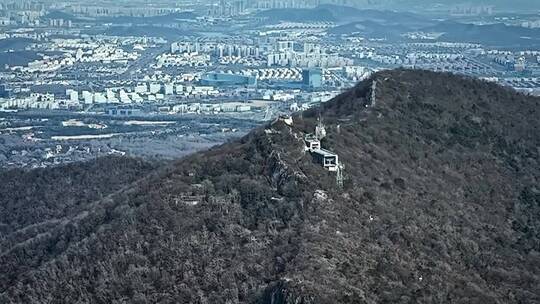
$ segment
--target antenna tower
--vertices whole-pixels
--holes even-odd
[[[315,135],[319,141],[326,137],[327,133],[326,134],[326,129],[324,125],[320,116],[319,116],[317,125],[315,129]]]
[[[371,92],[371,107],[374,107],[376,104],[376,95],[377,81],[375,80],[373,80]]]
[[[341,163],[337,166],[336,179],[337,186],[341,191],[344,187],[344,177],[343,172],[345,168],[345,166]]]

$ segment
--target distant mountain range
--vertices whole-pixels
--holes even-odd
[[[324,8],[317,8],[313,9],[275,9],[267,10],[257,13],[256,17],[265,18],[269,21],[274,22],[284,21],[291,22],[333,22],[337,20],[333,13],[329,10]]]
[[[434,26],[425,28],[424,30],[445,33],[438,39],[446,41],[464,42],[478,43],[493,46],[497,46],[505,48],[512,47],[540,47],[540,29],[532,29],[515,26],[509,26],[501,23],[497,24],[479,25],[467,24],[448,21],[442,22]]]
[[[339,35],[348,35],[356,33],[368,38],[385,38],[389,40],[398,40],[402,38],[401,35],[407,32],[415,30],[413,28],[409,28],[402,25],[386,25],[373,21],[359,21],[357,22],[353,22],[338,26],[328,30],[328,34]]]
[[[412,27],[420,27],[429,25],[434,23],[428,18],[421,15],[408,12],[400,12],[388,10],[360,9],[352,7],[333,5],[320,5],[319,9],[329,10],[335,19],[341,22],[360,22],[369,21],[387,24],[403,24]]]
[[[358,33],[370,38],[377,38],[400,39],[402,34],[413,31],[438,32],[444,33],[438,40],[443,41],[479,43],[494,46],[506,47],[519,46],[536,47],[540,46],[540,30],[500,24],[477,25],[460,23],[452,21],[436,21],[422,15],[405,12],[383,10],[361,9],[343,6],[326,4],[313,9],[282,9],[270,10],[259,13],[258,16],[264,18],[273,23],[282,21],[295,22],[333,22],[338,25],[334,28],[329,30],[330,34],[340,35]]]
[[[426,0],[357,0],[353,1],[349,1],[352,6],[356,6],[361,8],[366,7],[381,9],[392,9],[404,11],[420,11],[424,9],[431,10],[434,8],[445,9],[449,10],[454,7],[461,6],[493,6],[497,11],[518,12],[529,12],[533,10],[540,10],[540,2],[533,0],[515,0],[511,1],[505,0],[491,0],[487,1],[483,0],[469,0],[465,1],[443,0],[436,1]]]
[[[352,7],[325,4],[313,9],[275,9],[263,11],[257,14],[258,17],[262,17],[274,22],[278,21],[301,22],[334,22],[343,24],[350,22],[362,22],[369,21],[382,23],[401,24],[418,27],[434,24],[430,20],[422,16],[411,13],[405,12],[359,9]]]
[[[341,35],[346,34],[359,33],[368,37],[372,37],[394,39],[399,39],[402,34],[409,31],[413,31],[430,26],[434,26],[436,22],[420,15],[404,12],[374,10],[360,9],[349,7],[334,5],[322,5],[314,9],[280,9],[264,11],[258,14],[259,17],[267,18],[267,22],[273,23],[280,22],[335,22],[337,26],[329,30],[329,34]]]
[[[105,158],[92,162],[47,169],[0,171],[0,303],[267,303],[271,304],[396,303],[540,303],[540,185],[540,100],[482,80],[424,71],[397,70],[379,72],[350,90],[319,107],[265,125],[241,139],[159,166],[128,158]],[[321,122],[325,124],[326,136],[321,140],[322,147],[337,154],[344,165],[343,187],[338,186],[335,173],[324,169],[316,153],[306,151],[305,137]]]
[[[138,25],[142,24],[146,25],[165,24],[172,24],[180,22],[184,20],[194,20],[199,16],[194,13],[190,12],[178,12],[164,15],[149,17],[132,17],[128,16],[110,17],[106,17],[98,18],[98,20],[104,23],[125,24],[131,24]]]

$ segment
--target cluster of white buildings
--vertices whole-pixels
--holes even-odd
[[[456,53],[438,53],[418,52],[414,52],[416,53],[411,53],[407,54],[405,61],[405,63],[409,63],[413,64],[417,61],[423,60],[436,61],[434,62],[441,61],[453,61],[460,60],[464,58],[464,55]]]
[[[2,39],[15,38],[31,39],[39,41],[43,40],[50,36],[50,33],[46,32],[45,33],[41,32],[37,32],[32,30],[26,29],[18,29],[8,32],[2,33]]]
[[[409,32],[402,35],[402,36],[412,40],[433,40],[438,39],[441,35],[442,37],[443,33],[433,32],[423,32],[420,31],[416,32]]]
[[[57,50],[67,52],[73,52],[81,49],[84,51],[96,49],[103,46],[113,47],[120,47],[131,46],[135,49],[142,50],[152,45],[166,43],[163,39],[159,38],[137,37],[124,37],[102,36],[98,36],[91,39],[80,38],[62,39],[51,39],[52,44],[49,46],[51,50]]]
[[[253,8],[260,9],[273,9],[296,8],[311,8],[315,7],[320,4],[327,3],[333,3],[333,1],[327,0],[266,0],[253,0],[251,4]],[[347,5],[351,6],[355,4],[355,0],[341,0],[340,3],[344,5]]]
[[[255,74],[259,80],[274,80],[297,81],[302,81],[302,69],[298,68],[266,68],[268,69],[248,70],[248,73],[255,73]]]
[[[253,65],[265,64],[269,67],[277,66],[286,67],[293,67],[312,68],[319,67],[323,68],[328,67],[339,67],[352,65],[354,60],[342,57],[336,52],[329,52],[325,50],[317,43],[309,42],[304,43],[302,51],[295,50],[295,41],[272,36],[268,37],[263,35],[254,41],[250,40],[240,43],[234,42],[212,41],[176,42],[171,44],[171,53],[158,56],[158,66],[209,66],[211,58],[216,58],[220,64],[226,65],[231,64]]]
[[[245,112],[251,111],[253,107],[249,104],[234,102],[228,102],[226,103],[216,104],[198,103],[180,104],[172,106],[170,109],[172,113],[189,114],[198,113],[196,114],[205,113],[215,113],[213,114],[222,113]]]
[[[100,17],[107,16],[105,17],[122,16],[147,17],[156,16],[175,12],[174,7],[165,7],[157,6],[155,7],[146,5],[142,6],[138,5],[120,5],[116,6],[110,5],[105,7],[102,3],[91,2],[87,3],[79,2],[81,3],[74,3],[69,6],[72,13],[78,15],[82,15],[90,17]]]
[[[247,45],[225,44],[218,44],[215,48],[215,53],[216,57],[220,58],[227,57],[236,57],[240,58],[247,57],[254,57],[256,58],[260,57],[261,51],[260,47]]]
[[[125,63],[137,60],[141,55],[137,52],[129,52],[115,46],[109,45],[105,45],[85,52],[81,49],[78,49],[75,55],[75,58],[77,62],[87,63],[92,62],[110,63],[113,62]]]
[[[11,70],[31,73],[38,72],[49,72],[56,71],[64,67],[68,66],[72,66],[76,62],[75,58],[71,57],[57,58],[46,56],[44,56],[43,59],[29,62],[27,66],[16,66],[11,68]]]
[[[266,28],[273,29],[281,30],[298,29],[326,29],[334,27],[336,25],[332,22],[282,22],[278,24],[275,24],[267,25]]]
[[[495,80],[500,82],[504,85],[510,86],[522,93],[536,96],[540,96],[540,77],[510,77],[512,78],[497,79]]]
[[[52,27],[66,27],[71,28],[73,25],[71,20],[57,19],[50,19],[49,22],[49,26]]]
[[[195,66],[203,67],[211,65],[211,60],[210,55],[202,53],[194,52],[184,53],[166,53],[159,55],[156,59],[158,68],[165,67],[171,67],[184,66],[197,67]]]
[[[203,98],[216,97],[221,93],[212,86],[196,86],[177,84],[143,83],[133,88],[109,88],[104,91],[96,92],[92,92],[87,90],[79,91],[72,89],[66,90],[66,98],[58,98],[53,94],[46,94],[32,93],[29,97],[5,99],[0,100],[0,107],[4,109],[60,109],[79,108],[84,105],[101,104],[122,104],[153,103],[165,100],[173,96],[180,96],[186,98]]]
[[[441,48],[462,49],[477,49],[482,47],[482,45],[473,43],[459,42],[447,42],[441,41],[443,42],[417,42],[406,44],[410,47],[415,48]]]
[[[236,57],[240,58],[247,57],[260,57],[261,48],[257,46],[245,44],[233,43],[211,42],[201,42],[198,41],[194,42],[175,42],[171,44],[171,54],[194,53],[203,53],[213,55],[218,58],[229,57]]]
[[[45,56],[41,59],[29,62],[27,66],[15,66],[10,68],[14,71],[29,72],[29,73],[40,72],[49,72],[56,71],[62,68],[72,66],[77,63],[102,63],[106,64],[114,62],[126,64],[139,58],[140,54],[136,51],[127,51],[114,43],[84,41],[76,39],[56,39],[51,41],[51,45],[48,50],[62,52],[62,55],[56,56]]]
[[[212,66],[212,59],[216,59],[220,65],[232,65],[259,66],[266,63],[262,55],[262,49],[258,46],[252,45],[253,41],[247,41],[243,43],[239,43],[211,41],[197,41],[191,42],[181,41],[172,43],[170,53],[160,55],[156,58],[157,62],[157,67],[186,66],[195,67],[201,67]]]
[[[226,57],[219,58],[218,62],[222,65],[240,65],[248,67],[258,67],[263,65],[267,62],[266,61],[255,57],[234,57],[236,56],[230,57],[226,56]]]
[[[145,102],[151,103],[165,100],[171,96],[196,97],[208,97],[217,96],[220,92],[213,87],[207,86],[194,86],[178,84],[143,83],[133,88],[126,89],[124,88],[112,88],[108,89],[104,92],[97,92],[83,91],[80,95],[77,91],[69,90],[66,92],[71,102],[81,102],[84,104],[101,104],[105,103],[116,104],[146,103]]]
[[[28,97],[24,98],[10,99],[0,99],[0,109],[6,110],[7,109],[59,109],[68,107],[69,106],[55,99],[55,96],[52,94],[45,94],[33,93]]]
[[[371,74],[372,72],[373,71],[364,66],[346,66],[348,67],[344,67],[344,72],[346,76],[347,77],[353,79],[351,78],[359,79],[363,79],[368,78]]]
[[[537,63],[540,63],[540,51],[536,50],[529,50],[516,52],[500,50],[490,50],[485,53],[496,62],[500,64],[504,64],[508,60],[512,61],[516,61],[516,58],[523,58],[527,57],[535,59]]]
[[[304,48],[304,52],[298,52],[291,49],[268,54],[267,66],[270,67],[275,66],[294,67],[313,68],[317,67],[321,68],[340,67],[351,65],[355,62],[351,59],[342,57],[335,53],[328,54],[319,48],[309,49]]]
[[[493,15],[495,6],[491,5],[482,5],[464,4],[460,4],[455,6],[451,9],[450,13],[455,16],[470,16],[489,15]]]
[[[388,55],[378,54],[374,54],[370,57],[365,57],[372,60],[374,60],[373,61],[385,64],[397,65],[406,64],[407,62],[398,55]]]
[[[288,91],[282,90],[265,90],[263,93],[263,100],[267,100],[278,101],[284,102],[291,101],[297,98],[300,93],[301,93],[300,90],[292,90]]]
[[[455,62],[465,59],[464,55],[455,53],[440,53],[418,52],[410,53],[405,56],[395,55],[389,55],[379,54],[373,53],[363,57],[380,63],[394,65],[414,65],[418,63],[427,63],[433,64],[451,62]]]

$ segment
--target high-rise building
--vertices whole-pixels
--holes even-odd
[[[322,73],[321,69],[306,69],[302,71],[303,81],[303,85],[310,88],[320,88],[322,85]]]
[[[277,51],[290,51],[294,50],[294,41],[278,41],[276,47]]]
[[[219,58],[223,58],[224,56],[224,47],[223,45],[219,45],[217,48],[217,53]]]

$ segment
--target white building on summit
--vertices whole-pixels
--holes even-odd
[[[319,138],[312,134],[305,135],[306,149],[312,153],[314,153],[312,152],[321,148],[321,144]]]
[[[307,134],[304,139],[306,145],[305,150],[310,152],[312,154],[313,160],[320,164],[327,170],[331,172],[336,172],[336,181],[339,188],[343,188],[343,175],[344,165],[340,163],[339,156],[335,153],[328,150],[322,148],[321,144],[321,140],[327,135],[325,126],[322,123],[320,119],[315,129],[315,134]]]
[[[328,150],[322,148],[321,144],[321,140],[326,136],[326,129],[320,120],[319,121],[315,129],[315,134],[307,134],[304,139],[306,146],[306,151],[310,152],[316,162],[321,164],[324,168],[330,171],[334,172],[338,170],[339,163],[339,159],[338,155]]]
[[[330,151],[323,149],[317,149],[312,151],[313,156],[316,161],[321,164],[326,169],[332,172],[334,172],[338,171],[339,163],[339,159],[338,155]]]

